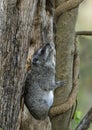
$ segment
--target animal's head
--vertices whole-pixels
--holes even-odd
[[[34,54],[32,58],[32,64],[35,65],[44,65],[50,62],[53,62],[51,61],[55,59],[53,59],[55,56],[55,50],[52,44],[48,43],[44,45],[37,50]],[[54,60],[54,62],[55,62],[55,61]]]

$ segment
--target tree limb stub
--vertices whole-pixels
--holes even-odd
[[[71,93],[68,99],[65,103],[55,106],[51,108],[49,113],[50,117],[55,117],[53,116],[59,115],[69,110],[74,104],[77,96],[78,90],[78,84],[79,72],[79,68],[80,62],[78,50],[77,43],[75,43],[75,48],[74,59],[74,63],[73,78],[73,88]]]
[[[81,121],[75,130],[87,130],[90,126],[90,125],[92,122],[92,106],[90,109]]]
[[[76,36],[81,35],[83,35],[92,36],[92,31],[77,31],[76,34]]]
[[[65,2],[60,4],[56,9],[55,12],[55,18],[56,18],[62,14],[63,13],[76,7],[80,5],[79,4],[84,0],[69,0]]]

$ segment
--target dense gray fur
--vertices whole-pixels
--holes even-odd
[[[51,106],[52,106],[54,95],[53,97],[53,92],[57,87],[62,86],[63,86],[64,82],[62,81],[55,82],[55,67],[56,63],[55,58],[55,49],[53,45],[54,44],[48,43],[46,44],[37,50],[34,54],[32,58],[32,65],[31,70],[28,74],[26,79],[25,86],[24,101],[26,105],[33,117],[39,120],[43,120],[44,119],[48,116],[48,112]]]

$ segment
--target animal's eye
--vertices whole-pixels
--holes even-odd
[[[34,58],[34,62],[37,62],[38,60],[38,58]]]
[[[34,58],[32,62],[34,64],[36,64],[38,60],[38,58]]]
[[[41,51],[41,54],[44,54],[45,52],[45,50],[43,48]]]

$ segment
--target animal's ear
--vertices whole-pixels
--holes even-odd
[[[46,53],[46,49],[50,47],[50,43],[45,44],[41,49],[40,52],[42,55]]]

